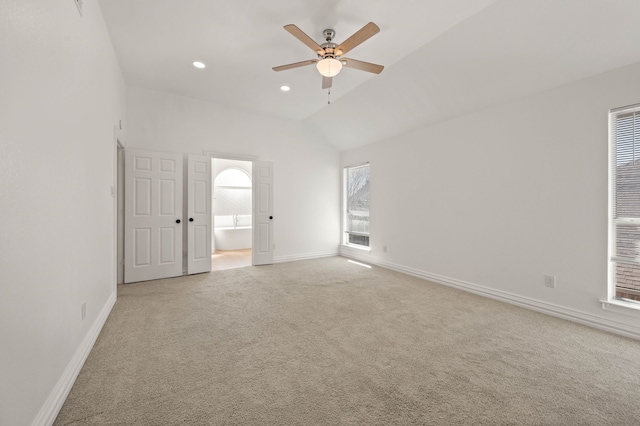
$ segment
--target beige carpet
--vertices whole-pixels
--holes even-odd
[[[379,268],[367,269],[337,257],[324,259],[228,270],[193,276],[120,286],[116,305],[58,417],[55,424],[210,425],[640,425],[640,342],[635,341]]]

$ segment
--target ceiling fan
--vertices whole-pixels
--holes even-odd
[[[342,43],[338,45],[332,42],[336,32],[332,29],[327,29],[323,31],[323,35],[326,41],[321,45],[317,43],[295,25],[291,24],[285,25],[283,28],[310,48],[317,54],[318,59],[314,59],[280,66],[273,67],[273,71],[281,71],[304,66],[315,64],[323,78],[322,83],[322,89],[329,89],[332,85],[332,78],[339,73],[343,66],[377,74],[381,73],[384,68],[383,66],[357,60],[342,57],[342,56],[380,31],[379,27],[371,21]]]

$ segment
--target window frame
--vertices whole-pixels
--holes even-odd
[[[640,103],[609,110],[608,131],[608,212],[607,257],[607,295],[606,300],[600,300],[603,309],[609,309],[619,307],[640,311],[640,300],[625,299],[616,297],[617,289],[617,263],[629,263],[640,267],[640,263],[629,262],[617,254],[618,249],[616,240],[617,224],[634,224],[640,226],[640,217],[636,218],[630,217],[616,218],[616,206],[617,194],[616,189],[617,185],[618,141],[616,129],[618,117],[635,113],[640,114]],[[634,131],[631,144],[635,146],[636,132]],[[640,131],[636,139],[640,139]],[[637,193],[640,197],[640,187]]]
[[[342,222],[341,237],[342,245],[349,247],[367,251],[371,251],[371,239],[370,232],[366,233],[348,232],[347,227],[349,210],[348,209],[348,176],[349,170],[365,167],[367,167],[369,171],[369,186],[371,181],[371,169],[370,164],[367,160],[367,162],[343,167],[342,190],[343,194],[342,201]],[[349,241],[349,235],[367,236],[368,245],[354,243]],[[369,205],[371,195],[369,187]],[[369,206],[369,214],[370,212],[370,204]]]

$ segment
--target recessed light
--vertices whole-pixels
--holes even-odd
[[[203,69],[207,66],[202,62],[198,61],[194,61],[193,64],[193,66],[200,69]]]
[[[285,85],[284,85],[280,87],[280,90],[284,92],[286,92],[290,91],[290,87]]]

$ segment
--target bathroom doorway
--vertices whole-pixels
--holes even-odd
[[[212,270],[222,270],[250,266],[252,262],[252,232],[253,213],[252,161],[217,158],[212,158]]]

